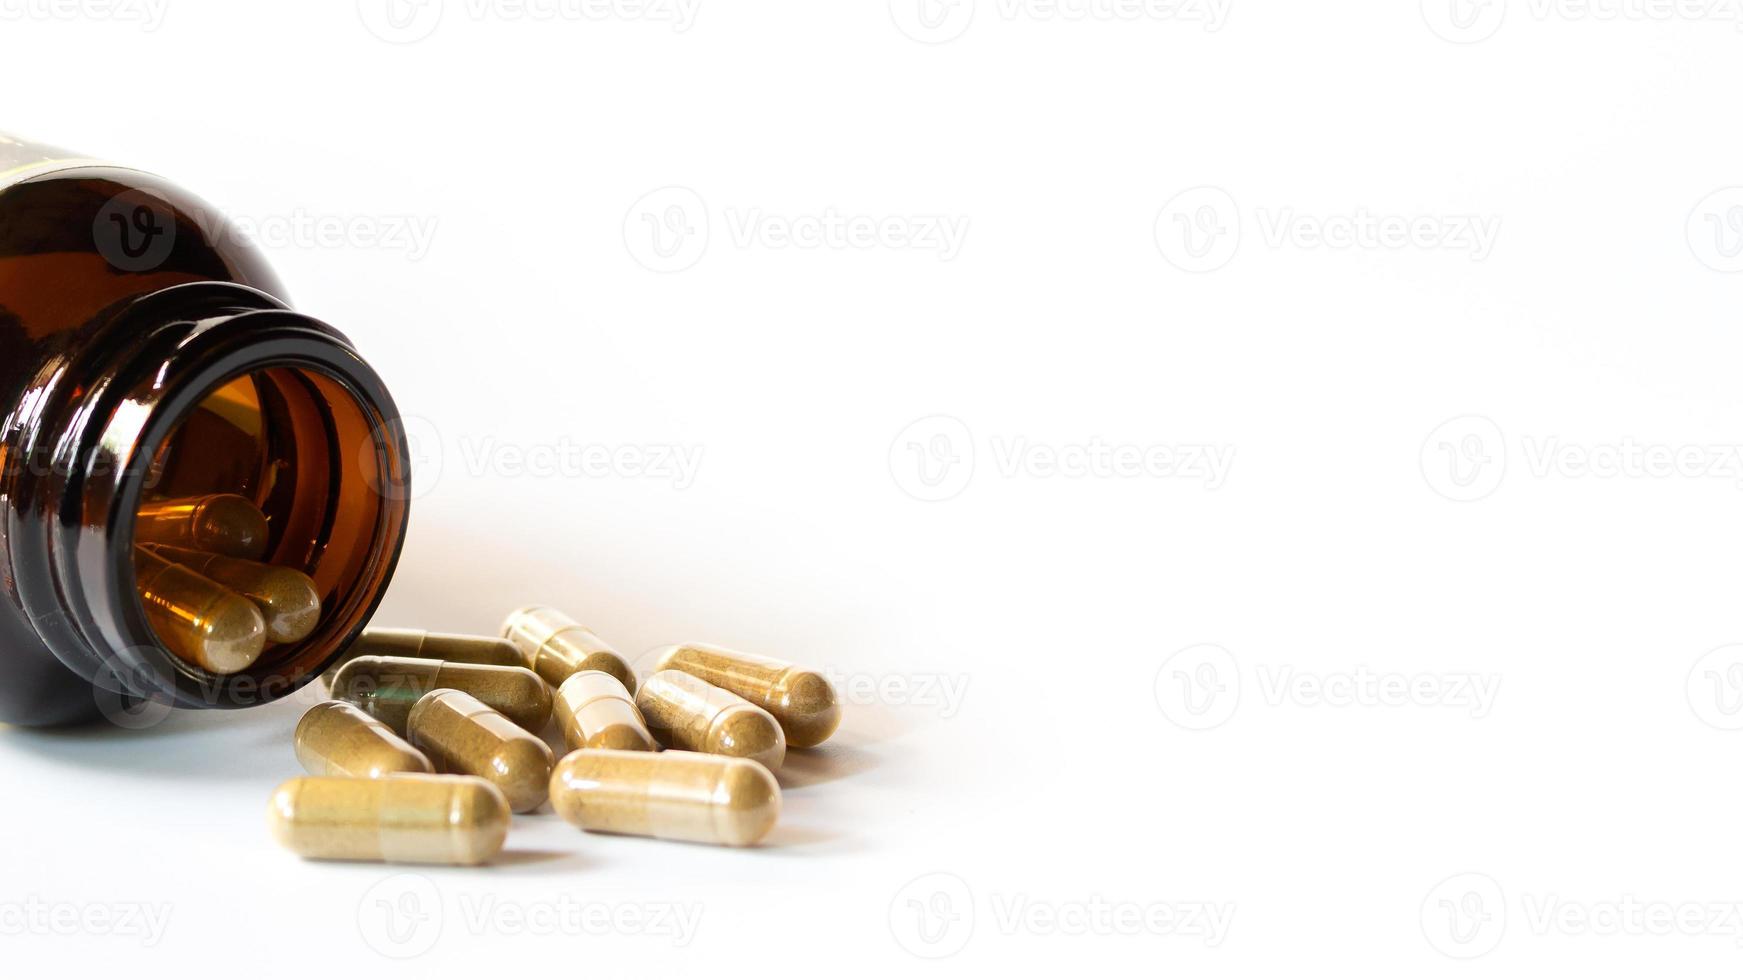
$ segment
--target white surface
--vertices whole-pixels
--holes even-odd
[[[1743,182],[1737,23],[1630,4],[1616,17],[1522,0],[1479,7],[1494,36],[1453,44],[1440,4],[1234,2],[1220,30],[1157,18],[1065,20],[1043,6],[960,0],[929,33],[906,3],[703,4],[688,30],[634,17],[540,19],[454,0],[426,39],[384,43],[377,4],[170,1],[157,31],[73,8],[0,3],[4,129],[164,172],[266,231],[299,307],[350,332],[440,453],[379,624],[484,632],[529,600],[562,604],[629,653],[691,637],[821,664],[868,686],[835,745],[787,777],[787,814],[771,847],[747,853],[579,834],[547,814],[517,821],[504,863],[483,872],[305,864],[273,848],[262,815],[270,787],[297,770],[287,742],[296,706],[176,718],[142,735],[0,733],[0,949],[9,975],[112,968],[144,976],[579,972],[590,977],[705,969],[727,975],[934,975],[957,969],[1260,977],[1319,963],[1359,976],[1734,975],[1743,931],[1736,704],[1739,628],[1743,405],[1733,216]],[[1219,447],[1236,455],[1220,487],[1184,475],[1048,475],[1004,460],[1012,440],[1055,452],[1088,445]],[[1280,214],[1301,234],[1359,215],[1500,222],[1486,256],[1458,247],[1324,247],[1271,234]],[[968,221],[953,258],[926,247],[774,247],[768,229],[829,215]],[[636,473],[530,475],[483,447],[700,448],[692,484]],[[170,914],[158,940],[19,918],[30,903],[89,914],[145,902]],[[541,916],[586,905],[628,915],[700,910],[693,934]],[[1615,473],[1601,465],[1625,445],[1693,451],[1693,474]],[[710,234],[659,258],[644,220],[702,207]],[[423,252],[373,245],[367,233],[406,220],[436,227]],[[1230,229],[1200,261],[1182,249],[1177,213]],[[949,501],[931,502],[910,444],[941,447]],[[1137,935],[1074,914],[1095,903],[1158,915]],[[1233,916],[1214,939],[1159,917],[1207,905]],[[1420,678],[1431,704],[1384,704],[1397,678]],[[328,242],[295,231],[318,218],[351,228]],[[1350,699],[1335,694],[1363,673],[1394,679]],[[1452,482],[1452,463],[1488,457],[1471,483]],[[1194,707],[1177,700],[1182,677],[1205,679]],[[1457,701],[1473,677],[1489,693],[1479,707]],[[408,913],[387,938],[384,899]]]

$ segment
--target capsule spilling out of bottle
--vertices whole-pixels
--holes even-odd
[[[405,629],[387,629],[371,628],[364,631],[346,652],[349,657],[371,656],[412,658],[457,663],[520,667],[526,666],[518,650],[507,639]]]
[[[276,789],[269,805],[269,824],[276,839],[291,852],[310,859],[473,865],[487,862],[501,850],[509,827],[510,807],[504,795],[487,781],[473,776],[402,774],[378,779],[309,776],[290,779]]]
[[[549,794],[557,814],[583,830],[732,846],[748,846],[762,840],[778,821],[781,803],[780,787],[767,768],[751,760],[679,751],[655,753],[598,749],[572,751],[558,765],[551,779]]]
[[[636,689],[636,677],[628,664],[617,652],[591,631],[563,613],[545,606],[528,606],[511,613],[503,624],[502,635],[518,649],[526,666],[538,673],[551,687],[558,687],[572,675],[583,670],[598,670],[615,676],[632,694]]]
[[[479,664],[458,663],[405,657],[362,656],[349,661],[334,675],[330,689],[334,697],[351,702],[401,735],[407,732],[411,710],[423,696],[441,689],[464,691],[529,732],[540,732],[550,717],[552,705],[551,691],[538,676],[526,668]]]
[[[532,812],[548,802],[560,817],[585,831],[740,847],[763,842],[779,819],[782,793],[772,770],[783,764],[790,737],[809,747],[829,738],[841,721],[834,688],[816,671],[698,643],[662,650],[659,669],[637,689],[623,660],[592,633],[546,607],[527,607],[509,616],[503,639],[409,630],[365,629],[329,683],[334,698],[307,711],[295,730],[296,755],[310,776],[288,781],[274,793],[269,816],[275,837],[305,858],[471,864],[489,861],[502,848],[512,814]],[[553,714],[569,752],[559,760],[541,736]]]
[[[659,749],[631,695],[617,678],[604,672],[588,670],[573,674],[558,688],[554,702],[554,711],[569,749],[615,749],[635,751],[655,751]]]
[[[378,778],[397,773],[432,773],[436,770],[429,758],[382,723],[348,702],[332,700],[317,705],[304,714],[293,735],[295,754],[307,772],[316,776],[336,776],[358,778]]]
[[[772,715],[738,696],[680,671],[670,670],[654,673],[639,689],[635,702],[655,737],[669,748],[753,759],[770,769],[779,769],[785,760],[786,746],[784,735]]]
[[[702,643],[674,645],[659,652],[654,671],[679,670],[739,696],[769,712],[781,726],[790,747],[808,748],[820,745],[836,732],[841,720],[840,700],[833,686],[822,673],[771,658],[744,653]]]
[[[409,714],[407,724],[410,743],[428,755],[443,772],[474,775],[490,782],[503,793],[514,813],[534,811],[546,801],[548,781],[556,759],[549,747],[540,739],[469,694],[456,690],[435,690],[418,700]]]

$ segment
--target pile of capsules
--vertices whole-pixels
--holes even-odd
[[[639,686],[627,662],[595,634],[555,609],[533,605],[510,614],[499,638],[381,629],[365,630],[327,683],[334,698],[309,709],[295,729],[295,754],[310,776],[291,779],[275,789],[268,818],[279,843],[305,858],[453,864],[483,864],[501,851],[512,813],[530,813],[549,800],[560,817],[584,830],[735,846],[754,845],[772,829],[780,812],[780,789],[771,771],[781,767],[788,749],[818,746],[835,732],[842,714],[835,690],[820,672],[698,643],[661,649],[653,673]],[[568,752],[560,761],[540,735],[555,712]]]
[[[321,600],[315,581],[296,569],[261,562],[268,545],[268,520],[249,499],[231,493],[167,499],[144,504],[137,512],[134,557],[138,592],[148,620],[164,646],[183,660],[216,674],[232,674],[252,666],[270,645],[302,641],[314,631],[321,617]]]

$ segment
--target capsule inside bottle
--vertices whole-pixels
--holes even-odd
[[[147,387],[139,393],[155,406],[150,432],[162,437],[135,447],[144,478],[129,482],[118,502],[128,510],[133,546],[206,568],[200,574],[253,602],[267,628],[265,649],[249,667],[221,680],[184,670],[153,673],[153,679],[123,685],[183,704],[248,705],[275,700],[330,667],[374,611],[398,558],[408,506],[395,490],[403,475],[405,446],[384,393],[367,371],[357,374],[324,366],[259,366],[251,359],[236,366],[248,368],[200,393]],[[137,614],[109,639],[134,646],[154,641]]]
[[[295,569],[170,546],[152,545],[147,548],[160,557],[188,568],[248,598],[260,609],[266,624],[268,642],[287,643],[300,641],[312,633],[320,621],[321,599],[316,585],[310,577]]]
[[[435,767],[422,752],[395,734],[384,724],[348,702],[333,700],[316,705],[303,715],[294,733],[295,754],[307,772],[313,775],[361,778],[378,778],[394,773],[432,773]]]
[[[768,769],[751,760],[677,751],[655,753],[599,749],[572,752],[557,764],[548,792],[557,814],[583,830],[733,846],[747,846],[762,840],[778,821],[782,794]]]
[[[586,670],[572,674],[557,690],[553,706],[569,750],[605,748],[638,751],[655,751],[659,748],[629,693],[618,679],[601,671]]]
[[[258,659],[265,647],[267,635],[266,623],[258,607],[247,598],[185,567],[169,561],[144,549],[135,549],[136,587],[148,621],[164,647],[183,660],[215,674],[231,674],[246,669]]]
[[[502,791],[514,813],[535,810],[547,799],[549,778],[555,759],[551,749],[541,740],[467,693],[454,690],[436,690],[420,698],[408,717],[408,734],[413,745],[427,754],[444,772],[463,773],[486,779]]]
[[[451,663],[413,658],[365,656],[350,660],[332,677],[331,695],[354,704],[395,731],[404,735],[412,708],[421,697],[437,689],[452,689],[466,692],[529,732],[540,732],[550,717],[552,700],[550,690],[538,676],[526,668],[479,664]]]
[[[469,776],[402,774],[376,780],[311,776],[289,779],[275,790],[269,808],[269,824],[278,843],[300,856],[312,859],[470,865],[485,863],[501,850],[509,826],[510,810],[504,795],[487,781]]]
[[[785,760],[786,742],[780,727],[769,713],[732,693],[680,671],[670,670],[653,673],[636,694],[636,704],[653,735],[669,748],[753,759],[771,769],[778,769]]]
[[[135,541],[141,544],[157,544],[215,553],[235,558],[258,560],[266,554],[269,532],[267,518],[254,503],[241,495],[220,493],[195,497],[175,498],[149,502],[139,508],[136,515]]]
[[[780,725],[790,747],[808,748],[822,744],[838,729],[842,715],[838,694],[823,674],[782,661],[705,644],[691,643],[666,648],[656,660],[655,671],[677,669],[731,692],[768,711]]]
[[[524,665],[534,670],[551,686],[558,687],[572,675],[583,670],[598,670],[614,676],[632,693],[637,689],[636,679],[628,664],[617,652],[591,631],[560,611],[544,606],[528,606],[511,613],[504,622],[502,633],[520,652]]]

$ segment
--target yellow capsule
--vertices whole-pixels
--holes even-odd
[[[731,692],[767,710],[780,724],[789,746],[803,748],[818,746],[837,730],[843,714],[833,685],[820,673],[777,660],[705,644],[693,643],[667,647],[656,661],[655,671],[677,669]]]
[[[583,830],[744,847],[762,839],[777,822],[781,801],[779,786],[766,768],[751,760],[677,751],[654,753],[603,749],[575,750],[559,762],[551,778],[549,796],[558,815]]]
[[[280,844],[302,857],[320,859],[473,865],[488,861],[501,850],[511,817],[506,799],[492,784],[476,777],[402,773],[380,779],[358,779],[338,777],[298,777],[284,782],[274,792],[269,809],[269,825]]]
[[[631,693],[637,688],[634,673],[620,655],[596,635],[566,615],[549,607],[528,606],[511,613],[503,624],[502,635],[511,641],[522,656],[524,665],[534,670],[553,687],[560,686],[570,676],[582,670],[598,670],[615,676]]]
[[[159,544],[217,553],[230,557],[257,560],[265,556],[269,533],[267,520],[258,507],[246,498],[233,494],[214,494],[206,496],[170,499],[145,504],[137,511],[135,541],[141,544]]]
[[[749,758],[776,770],[784,761],[786,742],[779,725],[769,713],[742,698],[681,671],[667,670],[652,674],[637,693],[636,704],[652,733],[667,747],[691,751]]]
[[[250,600],[187,568],[168,561],[143,549],[135,549],[136,585],[148,621],[164,646],[179,658],[216,674],[232,674],[250,667],[265,649],[266,625],[259,609]]]
[[[387,726],[348,702],[334,700],[318,704],[304,714],[294,733],[295,753],[300,763],[311,775],[375,778],[392,773],[433,773],[435,768],[425,755],[390,730]]]
[[[658,748],[628,690],[614,676],[601,671],[587,670],[572,674],[557,690],[553,707],[569,749],[601,748],[655,752]]]
[[[487,780],[501,790],[515,813],[536,810],[547,799],[548,783],[555,758],[549,746],[473,696],[457,690],[435,690],[417,700],[408,717],[408,733],[412,744],[430,756],[442,771],[474,775]]]
[[[276,643],[299,642],[312,633],[320,620],[322,600],[314,580],[296,569],[211,553],[154,544],[146,548],[163,558],[184,566],[245,596],[260,608],[266,624],[268,641]]]
[[[462,663],[520,667],[527,666],[513,644],[502,638],[431,632],[419,630],[370,628],[363,631],[347,652],[351,656],[392,656]]]
[[[365,656],[348,661],[333,677],[331,685],[332,696],[351,702],[398,733],[405,734],[409,714],[418,699],[438,688],[465,691],[529,732],[541,732],[551,713],[551,692],[535,673],[522,667],[454,663],[410,658]]]

